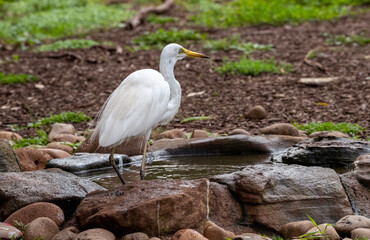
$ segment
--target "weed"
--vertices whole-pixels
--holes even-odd
[[[26,147],[32,145],[46,145],[48,142],[48,137],[46,132],[42,130],[38,130],[37,133],[38,136],[34,137],[26,138],[21,139],[23,140],[16,140],[14,145],[12,147],[15,149],[22,147]]]
[[[365,45],[370,44],[370,38],[369,38],[364,34],[366,33],[363,33],[358,35],[356,34],[347,36],[343,35],[339,35],[323,34],[327,39],[326,40],[329,44],[334,45],[352,44],[355,45]]]
[[[66,145],[72,147],[73,150],[75,150],[83,143],[81,142],[72,143],[66,142],[62,142],[63,145]]]
[[[149,14],[146,19],[150,24],[163,24],[173,22],[175,22],[179,19],[173,17],[165,16],[159,16],[155,14]]]
[[[70,39],[66,40],[62,40],[49,44],[44,44],[40,46],[38,46],[35,50],[40,52],[53,51],[57,51],[63,49],[74,49],[89,48],[93,46],[99,45],[100,43],[96,41],[88,39]]]
[[[230,61],[226,61],[220,66],[216,67],[216,71],[223,74],[228,73],[234,74],[239,73],[245,75],[250,75],[255,76],[261,74],[259,73],[268,72],[276,73],[287,72],[292,71],[291,65],[286,63],[281,64],[277,63],[273,60],[255,60],[247,59],[244,55],[239,62]]]
[[[10,57],[5,57],[4,60],[1,60],[0,58],[0,64],[7,63],[17,63],[19,60],[19,55],[14,54]]]
[[[84,114],[85,113],[79,112],[78,113],[72,112],[62,112],[62,113],[54,115],[49,116],[51,117],[42,118],[36,122],[30,123],[27,126],[31,128],[37,128],[41,126],[48,125],[55,123],[61,123],[70,122],[77,123],[91,120],[92,119]]]
[[[29,81],[35,82],[36,80],[37,82],[37,77],[34,76],[29,74],[8,74],[0,73],[0,84],[8,84],[25,83]]]
[[[132,42],[135,46],[131,50],[135,51],[142,50],[146,50],[154,48],[161,49],[165,45],[169,43],[176,42],[184,42],[190,40],[201,40],[206,38],[206,34],[200,33],[193,30],[187,29],[181,30],[173,29],[168,31],[161,28],[154,33],[146,32],[140,36],[133,39]]]
[[[310,220],[314,225],[317,229],[317,231],[307,233],[302,235],[297,238],[303,240],[315,239],[319,238],[330,239],[331,237],[326,235],[326,233],[327,227],[331,226],[331,224],[327,224],[324,229],[324,231],[321,230],[318,226],[316,222],[307,214],[306,214]]]
[[[314,132],[323,131],[337,131],[341,132],[346,133],[352,136],[355,136],[361,133],[361,132],[366,129],[360,125],[356,123],[354,124],[342,122],[343,123],[338,123],[336,124],[329,121],[330,122],[312,122],[304,124],[292,123],[297,129],[305,131],[308,135]]]
[[[210,116],[197,116],[195,117],[189,117],[184,119],[179,123],[186,123],[191,121],[195,121],[204,120],[212,119],[212,117]]]

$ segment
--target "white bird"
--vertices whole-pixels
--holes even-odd
[[[121,180],[122,184],[126,184],[116,165],[114,159],[115,147],[133,136],[145,136],[145,142],[140,174],[142,180],[145,175],[145,162],[148,140],[152,129],[160,125],[165,125],[173,119],[179,108],[181,99],[181,87],[174,75],[174,67],[177,61],[182,59],[187,56],[194,57],[209,58],[205,55],[188,50],[177,44],[173,43],[163,48],[160,58],[160,72],[152,69],[144,69],[136,71],[127,76],[108,98],[100,110],[96,118],[96,127],[90,139],[92,141],[97,138],[99,139],[99,145],[103,147],[112,147],[112,151],[109,158],[110,163]]]

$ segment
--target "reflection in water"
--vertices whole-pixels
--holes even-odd
[[[233,156],[207,156],[185,157],[181,157],[161,159],[156,159],[147,163],[145,180],[154,179],[188,179],[209,178],[216,175],[234,172],[239,170],[247,166],[262,163],[266,163],[270,162],[270,155],[266,154],[255,154],[257,155]],[[104,187],[109,188],[120,186],[121,182],[112,168],[105,168],[107,169],[81,173],[77,174],[84,177],[85,177],[98,183]],[[139,174],[141,159],[137,159],[129,164],[119,167],[127,183],[139,181]]]

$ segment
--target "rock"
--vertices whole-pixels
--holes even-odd
[[[49,169],[30,172],[10,173],[1,173],[0,190],[0,212],[0,221],[6,218],[13,212],[32,203],[39,202],[48,202],[53,203],[62,208],[67,219],[70,215],[71,216],[80,201],[85,197],[87,193],[97,190],[102,190],[104,189],[97,184],[58,169]]]
[[[271,238],[261,236],[261,235],[253,233],[245,233],[238,235],[231,239],[234,240],[271,240]]]
[[[275,123],[275,124],[268,126],[259,130],[261,134],[270,135],[282,135],[295,136],[299,136],[299,132],[295,127],[290,124],[286,123]]]
[[[116,239],[115,235],[111,232],[102,228],[93,228],[95,229],[90,229],[82,232],[78,234],[75,238],[75,239],[82,240],[116,240]]]
[[[235,237],[235,234],[229,231],[227,231],[210,221],[207,221],[205,225],[204,232],[204,237],[211,240],[224,240],[228,238],[230,238],[230,239]]]
[[[137,155],[141,155],[143,153],[144,147],[144,138],[140,137],[135,137],[137,138],[132,138],[127,142],[122,143],[116,147],[116,149],[115,153],[120,154],[125,154],[129,156]],[[99,147],[98,139],[92,142],[91,140],[90,142],[90,137],[88,137],[86,141],[85,141],[77,148],[75,152],[78,153],[82,152],[89,153],[111,153],[112,149],[108,147]]]
[[[47,217],[52,220],[56,223],[58,227],[61,227],[64,222],[64,214],[62,209],[58,206],[54,204],[46,202],[37,202],[26,206],[16,211],[9,216],[9,217],[4,221],[13,225],[15,221],[20,221],[25,225],[26,225],[31,222],[35,219],[39,217]]]
[[[5,240],[11,240],[20,239],[22,236],[22,232],[15,227],[12,226],[7,223],[4,223],[0,222],[0,239]]]
[[[325,232],[325,236],[327,236],[327,239],[334,240],[339,240],[340,238],[340,237],[334,228],[334,227],[325,223],[326,224],[322,224],[318,225],[318,227],[324,234]],[[305,233],[308,233],[316,232],[318,231],[317,227],[314,227],[312,228]],[[322,237],[318,239],[320,239],[323,237],[321,233],[317,233],[310,236],[313,236]]]
[[[342,138],[349,138],[351,137],[347,134],[337,131],[320,131],[318,132],[314,132],[309,135],[310,138],[327,138],[331,139]]]
[[[304,234],[310,229],[316,226],[310,221],[308,220],[302,220],[304,221],[299,221],[287,223],[288,224],[283,225],[279,231],[279,232],[283,237],[285,239],[292,239],[292,238],[300,236]]]
[[[370,154],[365,154],[367,155],[362,155],[358,157],[354,163],[355,168],[354,170],[354,174],[358,181],[362,183],[363,185],[368,187],[369,189],[370,187]]]
[[[153,237],[148,240],[160,240],[162,239],[155,237]]]
[[[207,131],[203,130],[194,130],[191,135],[191,138],[208,138],[208,134]]]
[[[357,228],[370,228],[370,219],[363,216],[349,215],[340,219],[334,226],[337,231],[340,235],[349,236],[352,230],[356,229]]]
[[[24,139],[18,134],[13,132],[5,131],[0,131],[0,139],[4,139],[3,138],[13,141],[20,140]]]
[[[206,218],[207,214],[207,180],[203,179],[197,180],[161,180],[141,181],[124,185],[120,187],[106,191],[95,192],[87,195],[78,207],[76,213],[76,218],[80,227],[85,229],[99,226],[109,230],[117,234],[125,234],[132,233],[132,230],[143,232],[152,236],[157,236],[170,234],[185,227],[198,228]]]
[[[79,230],[75,227],[69,227],[64,229],[55,235],[54,236],[52,239],[53,240],[76,240],[76,237],[79,232]]]
[[[368,228],[358,228],[351,231],[351,238],[354,239],[361,239],[359,240],[366,238],[366,239],[370,239],[370,229]]]
[[[52,137],[51,141],[49,136],[49,141],[52,142],[69,142],[74,144],[75,143],[80,142],[84,142],[85,140],[85,138],[81,136],[77,136],[72,134],[58,134]]]
[[[264,119],[268,116],[267,115],[266,111],[262,106],[259,105],[252,107],[246,114],[245,116],[246,118],[254,120],[255,119]]]
[[[177,138],[186,139],[186,136],[184,132],[184,129],[172,129],[163,132],[157,135],[158,136],[154,139],[165,139],[163,138],[170,139],[175,139]]]
[[[336,81],[340,78],[336,77],[326,77],[322,78],[303,78],[299,79],[298,83],[299,83],[312,86],[321,86],[326,85],[334,81]]]
[[[9,140],[1,139],[0,140],[0,172],[20,172],[21,170],[20,165],[19,167],[17,156],[10,145],[8,141]]]
[[[54,142],[47,144],[46,147],[49,148],[62,150],[70,154],[74,153],[73,152],[73,148],[69,146],[64,144],[61,142]]]
[[[69,157],[72,155],[62,150],[49,148],[41,148],[43,149],[38,149],[41,151],[48,154],[50,156],[54,159],[58,159],[62,158]]]
[[[70,124],[60,123],[54,123],[53,125],[52,123],[51,129],[48,135],[48,138],[49,142],[58,142],[56,139],[57,136],[63,134],[71,135],[75,135],[75,133],[76,131],[74,126]],[[62,141],[60,142],[64,142],[66,141]]]
[[[134,233],[128,234],[121,238],[120,240],[149,240],[149,239],[148,235],[142,232],[138,232]]]
[[[370,188],[367,187],[362,185],[355,177],[353,173],[354,172],[348,172],[340,175],[341,181],[348,197],[355,212],[357,214],[370,218]]]
[[[287,149],[282,153],[281,158],[282,162],[289,164],[298,164],[308,166],[319,166],[335,168],[344,168],[349,169],[357,157],[362,154],[370,153],[370,143],[346,138],[336,139],[309,139],[299,143],[294,146]],[[277,158],[273,160],[279,161]]]
[[[183,229],[178,231],[172,236],[171,240],[209,240],[206,238],[196,231],[192,229]]]
[[[40,170],[45,168],[47,163],[51,158],[51,156],[37,149],[34,149],[26,147],[22,147],[15,150],[15,152],[18,158],[22,171],[31,171]]]
[[[285,224],[294,221],[307,220],[306,214],[327,222],[334,222],[346,215],[352,214],[352,210],[340,180],[335,171],[331,169],[318,167],[307,167],[296,165],[274,164],[257,164],[259,165],[249,166],[238,172],[215,176],[211,180],[227,185],[237,199],[242,202],[244,208],[245,214],[251,218],[256,224],[262,225],[277,231]]]
[[[59,232],[59,228],[58,227],[53,220],[50,219],[46,217],[40,217],[35,219],[27,225],[27,227],[24,233],[24,240],[34,240],[42,237],[42,239],[46,240],[50,240]]]
[[[251,134],[247,131],[245,129],[241,129],[237,128],[238,129],[234,129],[228,133],[229,136],[236,135],[245,135],[250,136]]]

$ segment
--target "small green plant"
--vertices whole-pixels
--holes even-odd
[[[302,235],[298,237],[298,239],[305,240],[321,238],[326,239],[330,239],[331,237],[326,235],[326,233],[327,227],[331,226],[331,224],[327,224],[324,229],[324,231],[321,230],[318,226],[316,222],[307,214],[306,214],[310,220],[314,225],[317,229],[317,231],[307,233]]]
[[[67,40],[62,40],[49,44],[45,44],[38,46],[35,50],[39,52],[54,51],[56,51],[64,49],[76,49],[89,48],[93,46],[99,45],[100,43],[96,41],[88,39],[69,39]]]
[[[47,145],[48,141],[48,137],[46,132],[42,130],[38,130],[37,132],[37,136],[36,137],[24,138],[21,140],[16,140],[14,145],[12,147],[15,149],[22,147],[26,147],[32,145]]]
[[[195,117],[189,117],[184,119],[179,123],[186,123],[192,121],[196,121],[205,120],[212,119],[212,117],[210,116],[197,116]]]
[[[70,112],[63,112],[59,114],[51,115],[50,117],[42,118],[41,119],[36,121],[37,122],[29,123],[27,126],[31,128],[37,128],[41,126],[48,125],[55,123],[63,123],[68,122],[73,123],[77,123],[91,120],[92,119],[84,114],[85,113],[79,112],[77,113],[68,111]]]
[[[180,30],[174,29],[168,31],[161,28],[156,32],[152,33],[148,32],[143,33],[142,35],[133,39],[132,42],[134,46],[131,50],[135,51],[142,50],[146,50],[155,48],[160,49],[165,45],[174,42],[183,42],[191,40],[201,40],[206,38],[206,34],[197,32],[193,30],[189,29]]]
[[[25,83],[30,81],[33,82],[37,81],[37,77],[34,76],[29,74],[8,74],[0,73],[0,84],[12,84],[21,83]]]
[[[66,142],[62,142],[62,144],[68,146],[72,147],[73,150],[75,150],[83,143],[81,142],[72,143]]]
[[[364,129],[365,128],[356,123],[354,124],[342,122],[340,123],[333,123],[329,121],[330,122],[312,122],[304,124],[292,123],[297,129],[305,131],[308,135],[314,132],[323,131],[337,131],[341,132],[346,133],[352,136],[355,136],[361,133]]]
[[[149,14],[146,19],[150,24],[163,24],[172,22],[176,22],[178,19],[173,17],[165,16],[161,16],[154,14]]]
[[[250,75],[255,76],[265,72],[277,73],[288,72],[292,71],[291,65],[286,63],[280,64],[272,60],[253,60],[246,58],[244,55],[238,62],[230,61],[226,61],[220,66],[216,67],[216,71],[223,74],[228,73],[234,74],[239,73],[245,75]]]
[[[15,54],[14,54],[12,55],[10,56],[12,57],[5,57],[4,60],[1,60],[0,58],[0,64],[7,63],[17,63],[19,60],[19,55]]]
[[[324,34],[325,37],[327,42],[332,45],[340,45],[347,44],[360,45],[364,46],[365,45],[370,44],[370,38],[365,35],[365,33],[363,33],[358,35],[356,34],[347,36],[343,35],[338,35]]]

